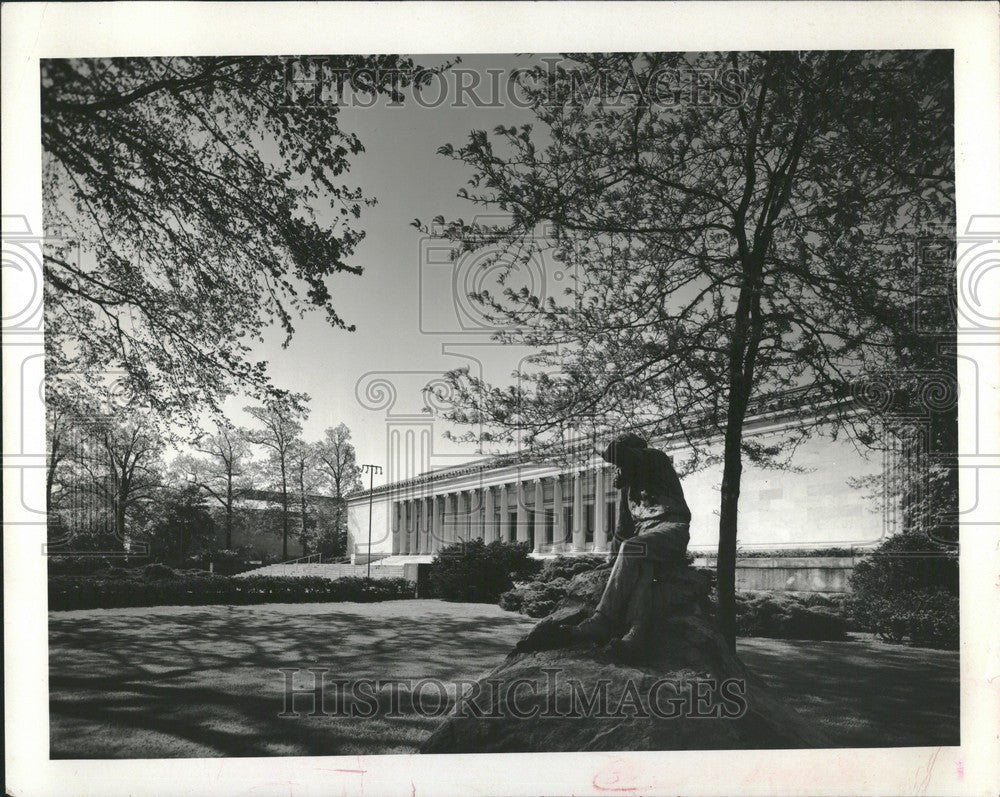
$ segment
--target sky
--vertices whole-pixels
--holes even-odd
[[[472,170],[436,153],[441,144],[463,144],[473,128],[490,131],[499,124],[516,125],[529,120],[527,112],[508,103],[497,107],[473,107],[468,94],[463,108],[450,101],[431,108],[442,84],[432,84],[422,96],[423,105],[410,101],[399,107],[341,108],[340,126],[358,134],[367,151],[355,157],[345,183],[359,186],[379,204],[364,210],[359,224],[367,233],[350,262],[365,269],[361,276],[339,273],[329,281],[335,309],[356,331],[333,330],[317,312],[297,322],[295,335],[288,348],[282,348],[283,335],[276,330],[255,348],[254,359],[267,359],[273,380],[279,387],[310,394],[310,415],[303,428],[306,440],[319,440],[325,428],[344,422],[351,430],[359,462],[387,465],[387,412],[419,416],[423,403],[421,388],[436,375],[461,365],[481,362],[484,374],[503,384],[525,351],[501,350],[467,315],[463,324],[458,318],[467,300],[455,298],[455,266],[441,262],[443,251],[410,224],[416,217],[427,223],[437,215],[471,220],[479,210],[455,194],[470,178]],[[463,57],[458,67],[486,75],[488,70],[508,71],[538,62],[536,56],[474,56]],[[431,467],[446,466],[477,455],[473,447],[451,444],[441,437],[445,428],[439,420],[433,428]],[[383,379],[395,385],[397,399],[390,409],[357,397],[364,394],[367,381]],[[230,418],[240,424],[248,421],[241,411],[247,399],[235,397],[224,406]],[[436,66],[451,57],[415,56],[417,63]],[[477,93],[484,98],[490,93],[485,84]],[[455,94],[453,77],[448,96]]]

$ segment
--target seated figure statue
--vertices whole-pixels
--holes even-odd
[[[618,521],[612,550],[613,564],[605,590],[594,614],[569,630],[571,638],[604,644],[622,630],[626,631],[621,640],[613,643],[614,650],[625,659],[641,655],[648,640],[651,625],[653,580],[656,564],[683,559],[687,548],[691,515],[678,477],[671,460],[664,452],[649,447],[642,438],[630,433],[616,438],[601,455],[618,469],[615,485],[622,490]]]

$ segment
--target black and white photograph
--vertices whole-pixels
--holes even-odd
[[[997,7],[987,3],[900,3],[858,4],[491,4],[121,4],[5,9],[3,279],[6,724],[10,794],[995,794],[998,647],[988,631],[997,621],[997,264],[1000,260],[998,72],[970,77],[970,63],[997,63]],[[586,36],[559,28],[575,11]]]

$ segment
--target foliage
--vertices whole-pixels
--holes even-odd
[[[328,483],[329,494],[335,497],[345,497],[362,486],[361,471],[357,463],[355,449],[351,439],[351,431],[343,422],[334,427],[327,428],[324,433],[324,438],[315,444],[317,466]]]
[[[188,568],[196,568],[203,571],[210,571],[220,575],[232,575],[246,571],[254,567],[256,562],[254,551],[248,547],[242,547],[238,549],[218,549],[191,557],[186,562]]]
[[[876,634],[885,641],[899,642],[906,638],[915,644],[957,648],[959,637],[959,566],[957,549],[937,542],[922,534],[904,533],[888,538],[867,558],[855,566],[851,581],[853,592],[850,603],[851,614],[858,627]]]
[[[608,561],[607,554],[582,554],[570,556],[558,556],[545,560],[537,579],[541,582],[548,582],[558,579],[571,579],[574,575],[606,565]]]
[[[908,639],[914,644],[935,647],[957,649],[959,641],[959,596],[942,589],[926,589],[922,590],[897,592],[889,596],[877,596],[851,601],[852,617],[858,628],[875,633],[882,641],[898,643]]]
[[[115,566],[108,557],[73,554],[74,555],[50,555],[47,559],[47,568],[49,576],[58,575],[85,575],[100,572],[105,572]]]
[[[361,274],[361,267],[349,261],[364,233],[356,226],[364,208],[375,201],[342,181],[363,145],[357,135],[341,127],[336,97],[309,104],[309,92],[288,92],[285,69],[299,67],[279,57],[131,58],[41,59],[41,131],[46,248],[44,261],[47,374],[50,384],[84,382],[109,369],[121,370],[129,390],[161,414],[217,407],[235,387],[273,398],[282,394],[269,381],[265,364],[249,360],[252,343],[275,321],[290,339],[297,316],[318,309],[335,328],[354,329],[334,308],[329,282],[335,273]],[[325,68],[344,70],[347,90],[370,96],[387,95],[402,101],[401,87],[432,74],[416,72],[411,60],[394,56],[328,56]]]
[[[828,602],[812,596],[805,598],[790,593],[768,592],[737,592],[737,631],[741,636],[817,640],[846,640],[847,621],[839,606],[832,601]]]
[[[216,604],[239,605],[267,603],[334,602],[342,601],[367,602],[413,598],[413,584],[403,579],[384,579],[344,578],[332,580],[315,577],[287,577],[259,576],[242,578],[202,574],[180,573],[165,568],[156,571],[156,578],[106,576],[101,577],[55,576],[49,579],[49,610],[58,611],[62,610],[167,605],[205,605]]]
[[[851,578],[853,593],[858,600],[864,600],[871,596],[889,596],[905,592],[942,589],[957,596],[959,587],[958,548],[942,545],[924,535],[902,533],[888,538],[864,559],[855,565]]]
[[[466,542],[459,542],[441,549],[434,555],[430,572],[430,582],[433,593],[438,597],[448,601],[486,603],[496,603],[502,593],[511,588],[515,581],[524,579],[537,573],[541,566],[538,561],[530,557],[530,544],[523,542],[510,542],[496,541],[486,544],[481,538]]]
[[[52,453],[49,460],[49,541],[54,549],[64,546],[66,550],[122,551],[130,540],[134,539],[161,491],[164,467],[162,461],[165,439],[157,419],[149,412],[116,404],[111,396],[100,403],[74,406],[57,400],[48,422],[49,443]]]
[[[327,556],[341,556],[347,553],[347,508],[343,499],[352,492],[362,487],[361,470],[357,462],[355,449],[351,439],[351,432],[345,424],[341,423],[334,427],[330,427],[325,430],[323,439],[314,445],[316,466],[320,476],[326,483],[329,494],[338,500],[333,509],[331,523],[325,524],[316,542],[318,551]]]
[[[847,621],[842,600],[817,593],[802,596],[789,593],[767,592],[739,592],[737,596],[737,632],[743,636],[823,640],[841,640],[846,638]],[[499,602],[501,608],[539,618],[551,614],[568,592],[572,575],[552,575],[559,570],[543,571],[535,581],[516,585],[501,596]],[[578,570],[582,573],[594,567]]]
[[[201,495],[196,486],[189,485],[183,490],[167,492],[158,505],[155,519],[146,528],[145,537],[152,546],[152,552],[157,560],[179,564],[185,562],[189,556],[202,550],[215,547],[215,525],[210,515],[201,504]]]
[[[544,617],[552,613],[567,593],[569,582],[567,577],[558,576],[551,578],[540,578],[534,581],[517,585],[500,596],[499,605],[503,610],[518,612],[534,618]]]
[[[268,465],[272,486],[279,491],[281,498],[282,520],[282,559],[288,559],[290,481],[293,477],[296,455],[302,449],[301,432],[301,422],[308,414],[303,405],[307,397],[300,394],[290,396],[288,400],[269,401],[262,406],[248,406],[243,409],[258,422],[258,428],[242,430],[242,434],[249,442],[266,448],[269,453]]]
[[[826,548],[784,549],[764,549],[738,550],[737,556],[739,560],[761,558],[800,557],[814,558],[833,557],[855,557],[859,555],[859,551],[852,548],[830,547]]]
[[[196,439],[194,449],[201,457],[189,454],[178,456],[172,464],[172,470],[179,473],[186,482],[196,487],[222,508],[224,513],[225,545],[231,548],[235,504],[253,485],[248,442],[242,432],[227,423],[219,422],[215,435],[203,435]]]
[[[452,403],[445,419],[474,429],[462,437],[484,444],[513,443],[540,456],[557,456],[567,437],[592,437],[642,427],[647,437],[680,433],[694,452],[689,468],[710,464],[719,456],[708,441],[723,439],[719,558],[720,621],[733,644],[737,518],[743,460],[785,467],[796,440],[818,428],[852,431],[861,442],[879,444],[878,428],[854,412],[853,383],[868,372],[907,366],[900,353],[914,342],[914,313],[929,302],[935,317],[946,317],[948,268],[923,273],[933,290],[916,295],[914,243],[929,225],[954,226],[952,59],[946,51],[851,52],[584,54],[522,74],[522,87],[535,123],[471,132],[464,146],[444,145],[440,153],[471,168],[470,187],[459,192],[477,206],[505,215],[501,221],[435,219],[435,233],[451,241],[457,254],[475,252],[479,268],[499,267],[503,279],[471,296],[497,328],[497,341],[537,348],[511,386],[494,386],[462,367],[447,375]],[[718,76],[726,89],[720,101],[701,103],[651,99],[659,75],[697,71]],[[770,407],[793,413],[800,423],[767,448],[742,435],[747,415]],[[537,259],[570,276],[562,297],[516,281]],[[580,102],[580,86],[599,90],[603,101]]]

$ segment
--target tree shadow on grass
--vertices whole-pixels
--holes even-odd
[[[297,696],[292,708],[298,716],[279,716],[285,708],[285,669],[296,669],[292,684],[301,691],[313,688],[313,676],[305,668],[328,669],[327,679],[435,678],[446,681],[477,676],[503,658],[528,623],[518,615],[500,615],[495,607],[460,607],[460,616],[431,604],[423,614],[412,601],[396,616],[383,605],[375,614],[334,605],[179,608],[121,612],[54,614],[50,626],[51,754],[53,758],[104,757],[323,755],[414,751],[439,720],[413,712],[403,697],[404,716],[391,716],[386,696],[376,717],[315,716],[313,695]],[[328,688],[326,710],[349,712],[351,701],[339,702]]]
[[[401,601],[378,604],[315,604],[154,608],[53,613],[50,619],[51,757],[56,758],[124,758],[218,756],[341,755],[415,752],[440,719],[414,710],[404,687],[396,717],[386,693],[380,695],[375,718],[312,715],[312,696],[295,697],[294,716],[280,716],[285,708],[285,669],[299,670],[292,683],[301,690],[313,687],[309,667],[328,670],[327,679],[438,679],[445,682],[478,677],[498,664],[534,621],[487,605],[445,604],[434,601]],[[824,729],[837,747],[959,744],[958,654],[860,642],[835,643],[755,639],[740,641],[740,656],[781,698]],[[326,710],[349,714],[354,701],[338,702],[328,688]],[[436,706],[433,688],[424,707]]]
[[[872,747],[958,745],[960,741],[960,713],[959,656],[954,652],[892,646],[870,641],[816,642],[763,639],[740,639],[737,649],[742,660],[766,683],[807,719],[815,722],[841,747]]]

